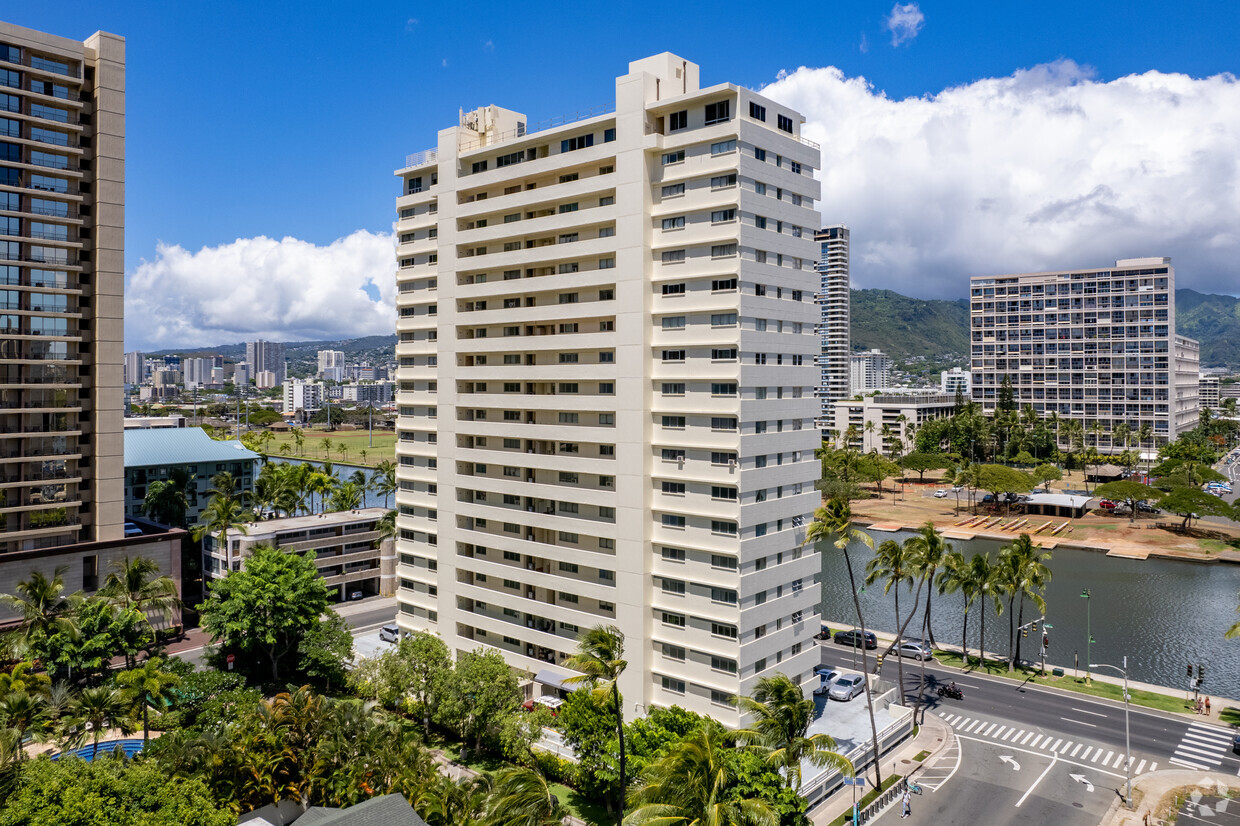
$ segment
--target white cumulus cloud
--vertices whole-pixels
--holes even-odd
[[[1002,76],[984,79],[921,97],[892,100],[862,77],[846,77],[838,68],[799,68],[766,87],[762,92],[806,114],[805,136],[822,144],[823,222],[850,224],[854,286],[888,288],[919,296],[963,297],[970,275],[1106,265],[1119,258],[1172,255],[1180,286],[1236,294],[1240,289],[1240,84],[1231,74],[1200,78],[1154,71],[1103,81],[1068,59]]]
[[[925,16],[915,1],[905,4],[896,3],[889,14],[885,19],[885,26],[892,34],[892,45],[897,46],[916,37],[924,24]]]
[[[310,340],[393,334],[395,326],[395,268],[393,236],[359,230],[324,247],[290,237],[277,240],[265,237],[246,238],[192,252],[177,245],[159,244],[154,260],[142,262],[128,279],[125,297],[126,347],[145,349],[204,346],[262,338],[277,340]]]

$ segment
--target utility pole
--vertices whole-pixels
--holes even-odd
[[[1087,666],[1086,681],[1087,685],[1091,685],[1090,665],[1092,656],[1092,644],[1093,640],[1090,627],[1091,623],[1091,589],[1084,588],[1080,596],[1086,600],[1087,608]]]
[[[368,440],[368,448],[373,448],[373,398],[368,405],[368,427],[369,431]]]
[[[1126,654],[1122,660],[1123,664],[1122,668],[1107,664],[1087,664],[1092,668],[1110,668],[1121,673],[1123,677],[1123,689],[1125,708],[1126,772],[1125,803],[1128,808],[1132,809],[1131,786],[1131,767],[1132,761],[1130,741],[1129,716],[1129,696],[1127,678],[1127,659]]]

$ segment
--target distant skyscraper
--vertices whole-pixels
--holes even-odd
[[[124,354],[124,384],[138,385],[141,384],[145,377],[145,366],[142,352],[135,351]]]
[[[285,357],[284,344],[259,340],[247,343],[246,348],[246,360],[255,376],[263,372],[273,373],[275,385],[283,384],[285,376]]]
[[[334,350],[322,350],[317,353],[318,368],[317,373],[319,377],[328,380],[339,382],[343,381],[345,364],[345,356],[342,351]]]
[[[959,368],[953,368],[948,371],[941,371],[941,393],[953,395],[958,391],[967,398],[971,395],[972,379],[972,374]]]
[[[852,394],[884,389],[890,386],[892,362],[890,357],[878,349],[872,349],[863,353],[855,353],[850,356],[850,382]]]
[[[188,358],[183,361],[183,371],[184,383],[187,390],[191,390],[199,386],[206,385],[212,383],[212,371],[214,364],[214,360],[210,358]]]
[[[815,235],[815,239],[820,245],[820,258],[816,267],[821,277],[819,291],[821,351],[819,362],[820,381],[818,392],[821,408],[820,429],[830,426],[834,416],[831,406],[833,402],[850,397],[850,256],[849,252],[850,230],[844,225],[832,225],[821,229]]]

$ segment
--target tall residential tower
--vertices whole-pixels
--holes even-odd
[[[579,633],[596,624],[616,624],[628,637],[623,695],[638,710],[674,703],[736,723],[733,696],[751,689],[757,676],[782,671],[809,686],[817,659],[820,556],[801,542],[818,499],[818,462],[815,275],[819,147],[800,138],[800,115],[732,83],[700,88],[697,65],[667,53],[635,62],[616,82],[614,108],[538,130],[519,113],[491,106],[462,115],[459,125],[442,130],[436,147],[409,157],[398,175],[398,389],[399,623],[405,628],[437,631],[455,652],[490,647],[541,684],[558,686]]]
[[[820,244],[820,254],[817,266],[820,278],[819,292],[821,351],[818,362],[820,373],[818,394],[821,406],[820,429],[828,429],[834,421],[833,402],[850,398],[850,276],[849,229],[841,224],[821,228],[815,235],[815,241]]]

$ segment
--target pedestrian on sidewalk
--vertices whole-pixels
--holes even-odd
[[[1208,717],[1211,713],[1211,706],[1210,697],[1206,695],[1205,702],[1205,713]]]
[[[911,814],[911,794],[907,787],[906,787],[903,793],[902,800],[902,818],[908,818]]]

